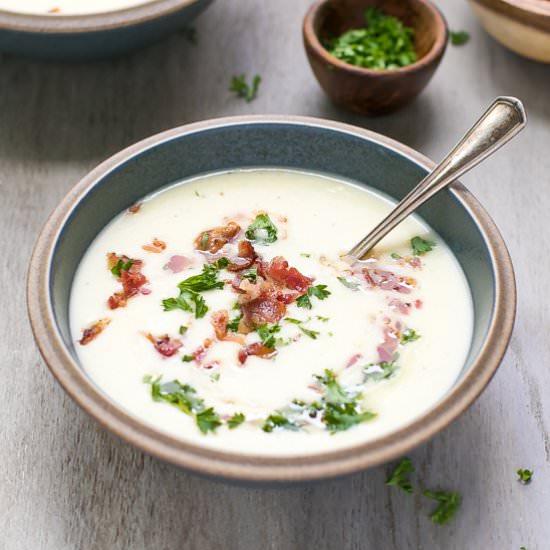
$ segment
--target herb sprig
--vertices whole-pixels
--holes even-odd
[[[250,102],[256,98],[260,84],[262,79],[260,75],[256,74],[253,78],[251,84],[248,84],[246,80],[246,76],[243,72],[243,74],[233,76],[231,80],[229,90],[236,93],[237,96],[243,98],[246,102]]]
[[[411,246],[414,255],[418,256],[422,256],[428,252],[432,251],[436,244],[432,241],[429,241],[424,239],[419,236],[414,236],[410,242]]]
[[[426,497],[434,500],[438,503],[436,507],[429,516],[433,523],[441,525],[449,523],[451,521],[458,510],[461,504],[462,499],[459,493],[455,491],[440,491],[425,490],[422,494]]]
[[[449,39],[452,45],[458,46],[463,45],[468,42],[470,38],[470,34],[465,31],[449,31]]]
[[[414,473],[415,469],[410,458],[404,457],[396,466],[386,481],[386,486],[394,486],[399,488],[408,494],[412,494],[413,491],[410,479],[410,474]]]
[[[255,219],[248,227],[245,233],[246,238],[252,242],[263,245],[268,245],[277,241],[278,236],[278,232],[277,228],[270,218],[268,214],[264,213],[257,215]]]
[[[330,297],[331,292],[327,290],[327,285],[319,284],[320,285],[310,286],[305,294],[297,298],[296,302],[297,306],[301,308],[312,309],[312,305],[311,298],[315,297],[320,300],[325,300],[329,295]]]

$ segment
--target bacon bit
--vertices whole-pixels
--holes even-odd
[[[264,282],[253,286],[261,287],[259,293],[256,295],[243,294],[239,296],[239,301],[243,316],[242,321],[250,330],[265,323],[277,323],[286,313],[286,305],[278,299],[278,294],[275,288]],[[245,281],[242,282],[241,287],[245,286]],[[241,325],[238,330],[241,332]]]
[[[122,284],[123,289],[109,297],[108,302],[109,309],[115,309],[127,306],[127,300],[138,293],[149,294],[151,290],[142,288],[148,281],[146,277],[140,272],[144,263],[140,260],[135,260],[128,271],[122,270],[119,280]],[[107,262],[110,269],[114,266],[121,260],[126,263],[129,259],[127,256],[120,256],[114,253],[107,253]]]
[[[287,261],[282,256],[278,256],[272,259],[267,269],[267,276],[276,282],[285,286],[291,290],[296,290],[303,293],[312,284],[313,279],[305,276],[299,272],[296,268],[290,267]]]
[[[388,326],[384,328],[384,339],[382,343],[377,347],[377,351],[381,362],[391,362],[397,349],[399,345],[399,337],[398,332],[391,327]]]
[[[166,334],[159,337],[154,337],[149,332],[146,336],[149,341],[153,344],[155,348],[162,356],[166,357],[170,357],[176,354],[183,344],[179,339],[170,338],[170,336]]]
[[[404,315],[408,315],[411,308],[413,304],[409,302],[404,302],[398,299],[391,299],[389,302],[389,307],[398,311],[402,314]]]
[[[140,288],[139,292],[144,295],[148,295],[152,293],[151,289],[147,288]]]
[[[131,206],[127,209],[127,212],[130,214],[134,214],[138,213],[141,210],[142,204],[143,203],[139,202]]]
[[[48,13],[53,14],[59,13],[61,12],[61,8],[57,7],[54,7],[49,10],[48,9]]]
[[[256,342],[240,349],[238,353],[238,360],[243,366],[249,356],[256,356],[267,359],[274,357],[278,353],[274,348],[269,348],[260,342]]]
[[[201,232],[196,238],[194,242],[196,250],[205,252],[216,253],[226,244],[232,241],[239,233],[241,229],[237,223],[233,222],[229,222],[226,226],[217,227]]]
[[[180,255],[175,255],[170,258],[168,263],[164,267],[164,269],[169,269],[174,273],[178,273],[182,271],[188,267],[192,264],[192,260],[184,256]]]
[[[423,303],[422,300],[418,299],[414,302],[416,309],[421,309],[423,307]]]
[[[349,368],[351,367],[359,361],[360,358],[361,360],[362,355],[357,353],[358,354],[354,354],[348,361],[345,366],[345,368]]]
[[[82,345],[87,345],[99,335],[110,323],[112,319],[104,318],[97,321],[89,327],[83,330],[82,336],[79,342]]]
[[[211,319],[211,323],[214,328],[217,339],[223,341],[229,341],[236,342],[243,345],[245,341],[242,335],[233,334],[229,334],[227,329],[227,325],[229,321],[229,314],[227,310],[220,310],[213,313]]]
[[[417,256],[412,256],[404,258],[405,263],[414,268],[415,269],[419,269],[422,267],[422,263],[421,259]]]
[[[143,245],[142,248],[144,250],[153,253],[160,253],[166,249],[166,243],[160,239],[154,238],[151,245]]]
[[[227,267],[228,270],[232,272],[238,272],[251,267],[254,262],[258,257],[256,252],[253,246],[249,241],[245,240],[241,240],[238,245],[238,256],[230,261],[229,265]]]
[[[416,285],[415,279],[398,276],[392,272],[383,270],[364,268],[362,272],[366,280],[371,287],[377,287],[383,290],[390,291],[395,291],[406,294],[411,293],[411,287]]]

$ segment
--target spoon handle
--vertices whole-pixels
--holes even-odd
[[[344,257],[349,262],[353,263],[362,258],[384,237],[396,226],[420,206],[443,188],[458,178],[494,152],[522,130],[526,123],[526,113],[520,100],[512,97],[498,97],[449,154],[397,205],[383,221],[379,224]]]

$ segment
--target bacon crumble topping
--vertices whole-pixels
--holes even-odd
[[[82,345],[87,345],[99,335],[110,323],[112,319],[104,318],[97,321],[89,327],[83,330],[82,336],[79,342]]]
[[[183,344],[179,339],[172,338],[167,334],[157,337],[155,337],[149,333],[146,336],[149,341],[153,344],[155,348],[162,356],[166,357],[170,357],[176,354]]]
[[[135,259],[128,270],[124,269],[120,269],[120,276],[118,279],[122,285],[122,291],[116,292],[108,298],[108,304],[111,310],[126,306],[128,299],[140,293],[148,294],[147,289],[142,288],[148,281],[146,277],[140,272],[143,266],[143,260]],[[107,254],[107,265],[110,270],[117,265],[121,260],[125,265],[131,260],[126,255],[119,255],[112,252]]]
[[[208,252],[212,254],[216,253],[224,246],[228,243],[233,241],[240,232],[241,230],[240,226],[234,222],[230,222],[226,225],[206,230],[200,233],[194,240],[195,249],[199,251]]]
[[[147,244],[142,246],[142,249],[148,252],[153,253],[160,253],[166,249],[166,243],[160,239],[154,238],[152,242],[152,244]]]

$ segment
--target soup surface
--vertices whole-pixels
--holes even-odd
[[[352,268],[339,257],[392,208],[392,201],[363,187],[315,174],[263,169],[208,175],[164,189],[116,217],[96,238],[81,261],[73,284],[70,308],[71,328],[82,367],[106,394],[136,416],[159,429],[195,444],[241,453],[290,455],[320,452],[368,441],[401,428],[432,407],[452,386],[462,367],[470,345],[472,326],[471,295],[462,271],[446,244],[417,217],[408,218],[379,245],[371,258]]]
[[[54,0],[0,0],[0,10],[11,12],[39,15],[65,16],[72,15],[83,15],[87,14],[108,12],[125,9],[151,2],[151,0]]]

